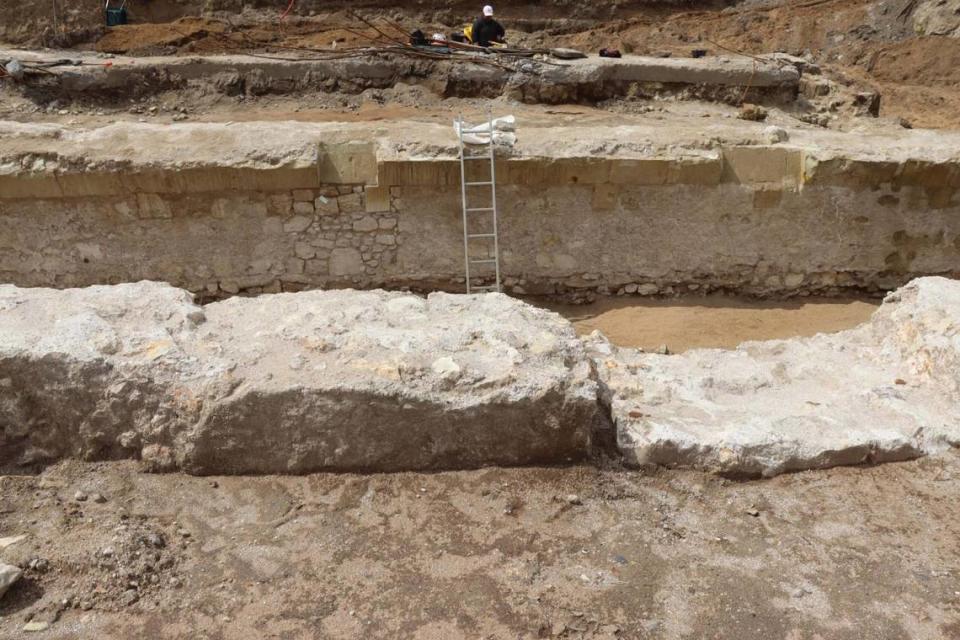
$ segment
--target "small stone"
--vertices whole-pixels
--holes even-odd
[[[903,117],[899,117],[897,120],[898,124],[903,128],[908,129],[913,129],[913,125],[911,121]]]
[[[759,517],[760,513],[760,511],[756,509],[752,508],[746,510],[747,515],[751,516],[752,517]]]
[[[651,283],[646,283],[638,286],[636,291],[639,295],[646,296],[656,295],[659,291],[659,287],[655,284]]]
[[[168,583],[170,587],[174,588],[178,588],[182,586],[182,582],[179,578],[175,577],[171,577]]]
[[[758,105],[750,104],[743,104],[737,117],[744,120],[760,122],[766,120],[768,113],[766,109]]]
[[[432,371],[441,378],[447,381],[455,381],[460,377],[462,370],[460,366],[450,357],[441,357],[434,361],[431,366]]]
[[[85,600],[82,600],[79,605],[82,611],[90,611],[93,607],[93,603],[89,601]]]
[[[666,344],[662,344],[655,352],[661,355],[670,355],[670,352],[668,347]]]
[[[166,545],[164,537],[162,535],[155,532],[150,532],[143,537],[143,540],[146,545],[156,548],[164,548]]]
[[[46,631],[50,627],[50,623],[45,621],[31,621],[23,626],[23,631],[28,632],[39,632]]]
[[[189,538],[191,537],[191,533],[187,530],[183,529],[177,530],[179,535],[184,538]]]
[[[129,589],[123,592],[121,597],[121,601],[125,606],[129,606],[135,603],[139,600],[138,592],[134,589]]]
[[[107,558],[112,557],[115,553],[114,547],[105,547],[100,550],[100,555]]]
[[[786,130],[780,127],[775,126],[771,126],[764,129],[764,134],[767,139],[767,141],[773,144],[785,142],[790,138]]]
[[[74,495],[73,497],[75,501],[81,502],[86,501],[88,497],[87,494],[82,491],[77,491]]]
[[[575,494],[570,494],[565,497],[566,502],[571,505],[581,505],[582,501],[579,495]]]
[[[95,493],[91,495],[92,501],[99,504],[107,503],[107,500],[101,493]]]

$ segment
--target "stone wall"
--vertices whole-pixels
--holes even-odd
[[[498,161],[502,269],[508,292],[555,293],[586,290],[644,295],[719,290],[778,295],[889,290],[921,275],[960,276],[960,207],[955,199],[960,173],[955,163],[829,160],[783,145],[730,147],[694,156],[664,158],[505,158]],[[463,289],[463,243],[458,161],[451,159],[376,158],[372,148],[353,145],[348,154],[330,147],[316,168],[258,169],[230,167],[152,171],[20,172],[0,177],[0,281],[26,286],[68,287],[149,279],[164,281],[209,297],[321,287]]]

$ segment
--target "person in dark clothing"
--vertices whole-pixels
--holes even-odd
[[[482,14],[474,23],[472,28],[471,39],[473,44],[484,47],[488,47],[495,43],[505,43],[505,30],[503,26],[493,18],[493,6],[488,5],[483,8]]]

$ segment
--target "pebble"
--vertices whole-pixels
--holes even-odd
[[[82,491],[77,491],[74,495],[74,499],[75,501],[82,502],[86,501],[88,497],[87,494]]]
[[[113,547],[106,547],[102,549],[101,548],[100,554],[101,556],[106,557],[111,557],[114,555],[115,551]]]
[[[581,505],[582,501],[580,497],[576,494],[570,494],[565,497],[566,502],[571,505]]]
[[[746,511],[747,515],[751,516],[752,517],[759,517],[760,513],[759,510],[755,509],[749,509],[747,510]]]
[[[166,543],[162,535],[152,532],[145,535],[143,539],[146,544],[155,548],[164,548]]]
[[[129,606],[135,603],[139,600],[139,595],[135,589],[129,589],[123,592],[121,597],[121,601],[125,606]]]
[[[46,631],[50,626],[49,622],[43,621],[31,621],[23,626],[23,631],[28,632],[39,632]]]
[[[101,493],[95,493],[91,495],[92,501],[99,504],[107,503],[107,500]]]

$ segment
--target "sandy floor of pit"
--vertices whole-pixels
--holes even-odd
[[[831,299],[809,299],[801,301],[761,301],[723,296],[709,296],[674,300],[638,300],[634,298],[602,298],[588,305],[570,305],[554,303],[540,299],[528,299],[531,303],[546,307],[563,315],[571,321],[582,336],[598,329],[616,345],[654,350],[666,345],[671,352],[679,353],[693,348],[733,348],[745,341],[805,337],[850,329],[866,321],[879,305],[879,300]]]
[[[0,603],[0,638],[117,638],[618,638],[940,640],[960,637],[960,452],[939,457],[872,468],[844,468],[739,484],[687,471],[645,473],[583,467],[398,475],[217,478],[141,474],[132,463],[63,463],[37,476],[0,477],[0,536],[26,534],[28,538],[1,553],[40,560]],[[44,634],[20,633],[27,618],[52,622]],[[74,501],[76,491],[101,492],[106,502]],[[163,549],[146,545],[143,535],[163,535]],[[123,594],[133,589],[138,598],[127,605]]]

